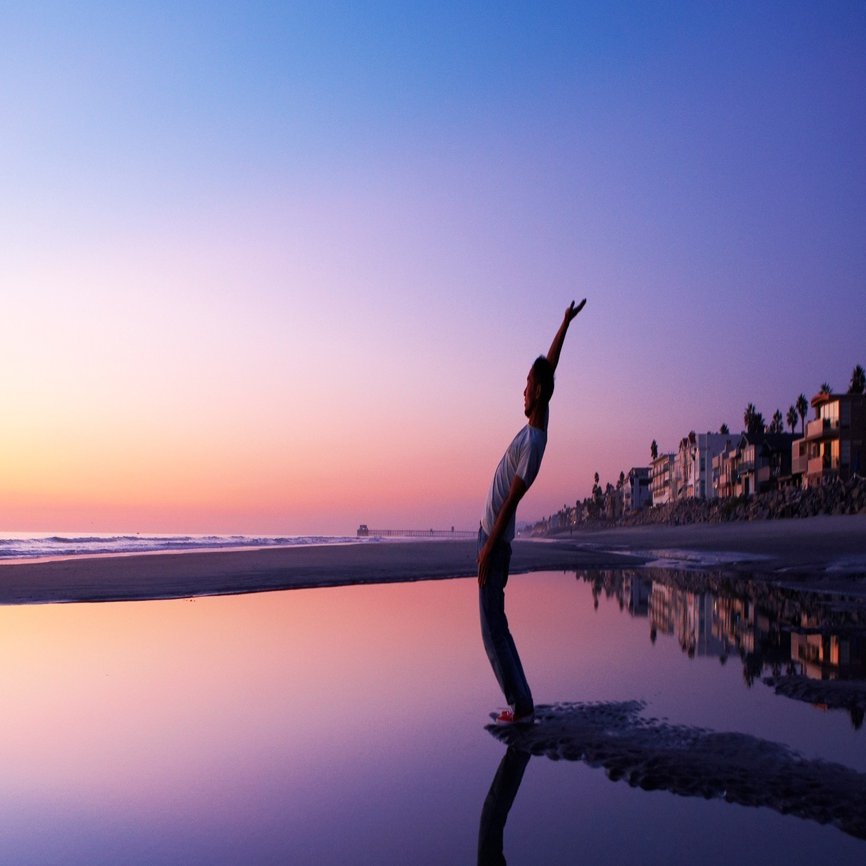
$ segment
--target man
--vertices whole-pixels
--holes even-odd
[[[508,624],[504,607],[504,590],[507,582],[511,553],[510,543],[514,537],[517,505],[537,476],[546,445],[550,401],[554,388],[554,375],[569,325],[587,303],[585,299],[576,306],[571,302],[546,356],[537,358],[529,372],[524,393],[524,413],[529,422],[515,437],[496,469],[487,498],[478,537],[478,577],[482,638],[495,675],[510,708],[502,712],[495,721],[499,725],[530,724],[534,718],[534,702]]]

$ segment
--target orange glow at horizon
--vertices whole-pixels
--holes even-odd
[[[69,16],[51,28],[33,4],[18,4],[6,27],[19,50],[6,54],[12,122],[4,128],[3,338],[0,344],[0,531],[54,530],[71,523],[96,529],[346,532],[358,522],[473,526],[497,462],[520,425],[525,374],[533,358],[546,351],[568,301],[588,297],[588,306],[571,328],[557,373],[548,452],[518,519],[539,519],[589,494],[596,470],[603,484],[648,461],[650,441],[669,451],[691,430],[736,429],[749,401],[768,418],[825,378],[841,385],[862,354],[862,234],[866,164],[862,157],[863,13],[858,4],[774,17],[750,6],[680,22],[670,9],[653,23],[629,20],[626,40],[616,12],[566,15],[541,3],[498,22],[500,41],[489,42],[489,12],[476,10],[456,29],[421,4],[397,28],[371,29],[361,41],[333,26],[326,13],[251,10],[240,27],[233,17],[183,9],[170,16]],[[718,337],[725,310],[749,307],[775,323],[758,338],[742,327]],[[453,62],[471,42],[478,40],[474,63],[456,80]],[[593,51],[551,51],[545,35],[555,31],[565,44],[593,44]],[[791,347],[796,334],[809,334],[809,352]],[[657,51],[658,27],[668,28],[667,51]],[[224,59],[217,76],[202,73],[215,56]],[[823,285],[821,317],[810,302]]]

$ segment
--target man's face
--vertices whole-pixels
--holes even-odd
[[[539,399],[540,386],[537,384],[535,376],[532,370],[530,370],[524,392],[524,413],[526,417],[530,417]]]

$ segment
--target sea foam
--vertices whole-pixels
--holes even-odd
[[[79,556],[222,549],[282,547],[305,545],[328,545],[358,542],[356,537],[341,536],[217,535],[121,534],[89,534],[7,533],[0,537],[0,561],[12,559],[31,559]]]

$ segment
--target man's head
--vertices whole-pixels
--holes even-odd
[[[549,360],[544,356],[540,356],[534,361],[527,378],[527,384],[524,394],[524,409],[526,417],[530,417],[537,405],[547,406],[552,396],[554,389],[554,369]]]

